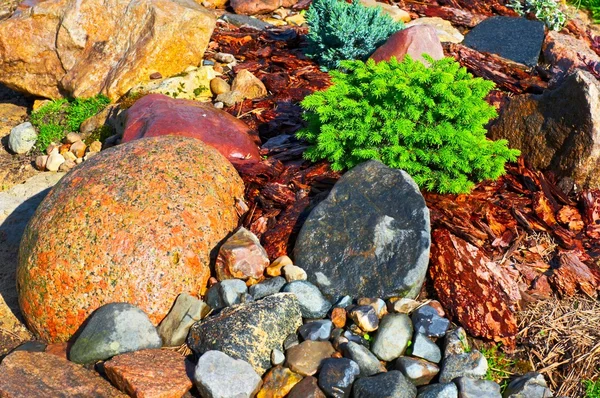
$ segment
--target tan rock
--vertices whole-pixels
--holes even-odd
[[[303,14],[298,13],[292,16],[285,18],[285,20],[288,24],[297,26],[301,26],[306,24],[306,20]]]
[[[248,70],[242,69],[237,74],[233,81],[232,86],[232,91],[237,91],[243,95],[244,99],[253,99],[263,97],[267,95],[267,90],[265,86],[260,79],[257,78],[250,72]]]
[[[441,42],[445,42],[460,43],[464,40],[464,36],[460,32],[460,31],[453,26],[450,22],[439,17],[422,17],[424,18],[419,18],[412,21],[407,24],[406,27],[421,25],[425,25],[432,26],[436,31],[437,36]]]
[[[77,165],[76,164],[74,160],[72,160],[68,159],[70,160],[65,160],[65,162],[60,165],[58,169],[59,172],[67,172]]]
[[[292,261],[288,256],[284,255],[279,257],[275,260],[267,267],[266,272],[267,275],[272,277],[281,276],[282,272],[282,268],[287,265],[293,265]]]
[[[71,146],[69,151],[74,154],[77,158],[81,158],[85,155],[85,151],[87,147],[84,142],[80,141],[74,142]]]
[[[223,94],[228,92],[232,90],[229,84],[223,79],[219,77],[216,77],[210,81],[210,88],[213,94],[216,95]]]
[[[411,21],[410,14],[406,11],[403,10],[396,6],[394,6],[374,0],[361,0],[362,4],[368,7],[382,7],[383,12],[391,16],[393,20],[397,21],[397,22],[401,21],[406,23]]]
[[[128,397],[113,387],[96,373],[58,356],[40,352],[15,351],[4,359],[0,365],[0,396],[8,398],[27,397],[34,395],[40,397],[53,398],[74,396],[89,397]]]
[[[55,148],[48,157],[46,164],[46,169],[49,171],[58,171],[59,167],[65,162],[65,159],[63,155],[62,155],[58,152],[58,148]]]
[[[64,153],[63,156],[65,159],[65,161],[69,161],[70,160],[74,162],[76,161],[77,157],[73,152],[69,151],[68,151]]]
[[[221,103],[225,105],[226,106],[232,106],[244,100],[245,98],[243,94],[238,91],[231,91],[221,94],[216,97],[216,103]]]
[[[131,92],[141,92],[167,95],[173,98],[194,100],[206,102],[212,100],[212,93],[210,87],[210,83],[217,75],[212,66],[202,66],[197,68],[190,68],[183,73],[174,76],[159,80],[154,80],[150,82],[141,84],[133,88]]]
[[[64,140],[65,143],[70,144],[74,144],[75,142],[82,141],[82,136],[76,133],[72,132],[67,134]]]
[[[175,75],[190,65],[196,65],[202,58],[215,25],[215,17],[196,3],[179,0],[144,0],[133,2],[126,0],[89,0],[78,4],[67,0],[42,1],[33,7],[23,11],[19,18],[12,18],[0,24],[0,81],[17,90],[47,98],[58,98],[65,94],[75,97],[90,97],[102,92],[113,100],[117,99],[138,83],[147,79],[151,72],[158,72],[165,76]]]
[[[301,375],[293,372],[289,369],[281,366],[276,366],[269,371],[263,378],[263,384],[261,389],[256,396],[258,398],[284,398],[296,384],[300,382],[303,378]]]
[[[35,165],[37,169],[41,171],[45,171],[46,169],[46,165],[48,160],[48,156],[46,155],[39,155],[41,156],[37,156],[35,160]]]
[[[99,141],[93,141],[90,145],[88,149],[89,153],[96,153],[101,151],[102,149],[102,143]]]
[[[180,397],[186,394],[192,387],[192,383],[186,372],[185,358],[175,351],[156,349],[149,349],[118,355],[105,363],[105,370],[108,377],[119,389],[133,397]]]
[[[312,376],[316,373],[322,361],[330,357],[335,351],[330,342],[326,341],[315,341],[307,340],[288,349],[286,353],[286,364],[291,370],[303,376]]]
[[[218,281],[229,279],[237,279],[246,280],[250,278],[257,279],[262,277],[265,269],[269,264],[269,259],[267,253],[261,245],[258,239],[253,233],[242,227],[222,245],[219,251],[215,266]]]
[[[289,264],[283,267],[283,273],[285,276],[287,282],[290,282],[298,280],[306,280],[307,276],[306,271],[305,271],[301,268],[297,266]]]
[[[287,24],[284,20],[270,17],[266,17],[262,19],[264,22],[270,24],[274,26],[286,26]]]

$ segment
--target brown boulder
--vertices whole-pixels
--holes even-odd
[[[4,359],[0,365],[0,396],[8,398],[29,397],[33,396],[49,398],[70,397],[128,397],[113,387],[96,373],[86,369],[81,366],[55,355],[39,352],[16,351]]]
[[[192,382],[186,372],[185,358],[175,351],[156,349],[148,349],[115,356],[104,364],[107,378],[122,391],[133,397],[182,397],[192,388]]]
[[[425,53],[431,56],[435,61],[444,58],[443,49],[435,28],[427,25],[417,25],[399,31],[391,35],[387,41],[372,54],[370,58],[377,62],[386,61],[395,56],[398,61],[402,61],[407,53],[413,59],[426,63],[422,55]]]
[[[590,63],[592,66],[600,64],[600,56],[594,52],[586,42],[570,35],[561,33],[554,31],[549,31],[545,38],[542,49],[545,61],[551,65],[558,68],[564,72],[567,73],[577,68],[581,68],[586,69],[586,64]]]
[[[144,137],[154,137],[166,135],[176,135],[196,138],[213,147],[235,164],[260,161],[260,155],[248,125],[224,111],[217,109],[212,105],[190,100],[175,99],[159,94],[150,94],[140,99],[128,110],[123,142],[127,142]]]
[[[175,75],[189,66],[197,65],[201,60],[215,25],[215,17],[193,1],[175,0],[142,0],[134,2],[127,0],[87,0],[83,3],[64,0],[43,1],[13,17],[0,23],[0,81],[11,88],[41,97],[58,98],[62,96],[89,97],[102,93],[113,99],[117,99],[138,83],[147,79],[152,72],[158,72],[165,76]]]
[[[600,138],[598,134],[600,127],[600,82],[589,72],[577,69],[573,74],[569,75],[557,89],[545,91],[542,95],[521,95],[512,97],[495,124],[490,127],[489,136],[492,140],[507,139],[511,148],[519,149],[531,166],[538,169],[547,169],[553,171],[566,189],[570,189],[574,183],[580,188],[600,188],[600,174],[597,170],[600,166]]]
[[[21,310],[31,330],[46,341],[55,342],[68,340],[90,313],[106,303],[117,302],[131,303],[147,313],[155,326],[163,319],[180,293],[203,294],[210,275],[210,253],[225,236],[237,226],[238,220],[234,205],[236,198],[242,198],[244,188],[243,183],[232,165],[214,149],[198,140],[185,137],[163,136],[142,139],[105,150],[75,168],[57,184],[41,204],[25,230],[20,246],[17,285]]]
[[[230,0],[230,4],[236,14],[253,15],[270,13],[280,7],[290,7],[297,3],[297,0]]]

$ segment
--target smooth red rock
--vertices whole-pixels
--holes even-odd
[[[37,397],[51,398],[68,397],[127,397],[94,372],[86,369],[81,366],[60,357],[46,353],[38,352],[15,351],[4,359],[0,365],[0,397],[6,398]]]
[[[133,397],[144,398],[179,398],[192,388],[192,382],[186,373],[185,358],[175,351],[155,349],[148,349],[116,356],[104,364],[106,373],[111,382],[121,390]]]
[[[258,239],[253,233],[242,227],[233,235],[220,247],[218,256],[216,261],[215,268],[218,280],[233,279],[239,279],[243,280],[254,279],[258,280],[262,278],[265,269],[270,263],[267,253],[261,245]]]
[[[433,234],[433,239],[429,270],[434,288],[441,303],[450,315],[473,336],[501,342],[508,346],[514,346],[517,331],[516,318],[512,310],[506,288],[501,284],[496,275],[489,267],[490,260],[478,248],[455,236],[445,229],[437,229]]]
[[[326,396],[318,386],[317,378],[310,376],[311,377],[306,377],[292,388],[291,392],[286,396],[289,398],[325,398]]]
[[[245,123],[224,111],[218,109],[208,103],[182,99],[174,99],[161,94],[149,94],[140,99],[128,110],[123,142],[127,142],[144,137],[153,137],[167,135],[175,135],[196,138],[215,148],[235,165],[241,163],[256,162],[260,160],[258,148],[249,128]]]
[[[134,304],[146,313],[156,326],[163,319],[180,293],[203,294],[210,275],[210,252],[237,226],[238,218],[235,208],[235,199],[243,197],[244,187],[240,177],[230,163],[214,149],[198,140],[185,137],[164,136],[142,139],[105,150],[75,168],[56,185],[40,205],[27,227],[21,241],[17,279],[20,307],[30,330],[48,342],[67,341],[92,311],[107,303],[124,302]]]
[[[388,40],[369,57],[377,62],[388,61],[393,55],[398,61],[402,61],[407,53],[412,59],[427,63],[422,56],[423,52],[429,55],[436,61],[444,57],[443,49],[440,41],[437,35],[435,28],[427,25],[417,25],[399,31],[390,36]]]

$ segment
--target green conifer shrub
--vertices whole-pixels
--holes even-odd
[[[404,23],[396,22],[379,7],[364,7],[359,0],[352,0],[351,4],[343,0],[314,0],[306,14],[306,20],[309,30],[306,37],[308,46],[305,52],[307,56],[316,60],[325,70],[338,68],[341,60],[365,60],[394,33],[404,28]]]
[[[450,57],[437,61],[425,56],[431,64],[429,68],[407,56],[402,63],[393,58],[388,62],[343,61],[341,65],[345,72],[331,71],[333,84],[327,90],[313,93],[301,101],[307,126],[296,134],[313,145],[305,153],[306,158],[314,161],[325,159],[331,162],[333,170],[344,170],[370,159],[376,159],[391,167],[403,169],[411,175],[420,187],[445,193],[465,193],[470,191],[476,182],[486,179],[495,179],[504,173],[504,162],[516,160],[520,151],[507,148],[507,140],[491,141],[486,138],[485,124],[498,114],[484,99],[493,87],[493,83],[480,78],[475,78]]]

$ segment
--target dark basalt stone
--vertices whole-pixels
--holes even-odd
[[[331,299],[346,295],[357,297],[376,297],[387,298],[395,296],[416,297],[425,278],[429,259],[430,237],[429,212],[419,189],[410,176],[405,171],[390,168],[377,161],[368,161],[353,168],[338,181],[327,198],[312,211],[301,229],[295,248],[295,263],[307,272],[309,281],[317,285],[325,296]]]
[[[504,58],[529,66],[533,66],[537,65],[542,46],[544,40],[545,30],[543,22],[511,17],[496,16],[486,19],[480,23],[466,35],[463,43],[467,46],[481,52],[486,52],[496,54]]]

